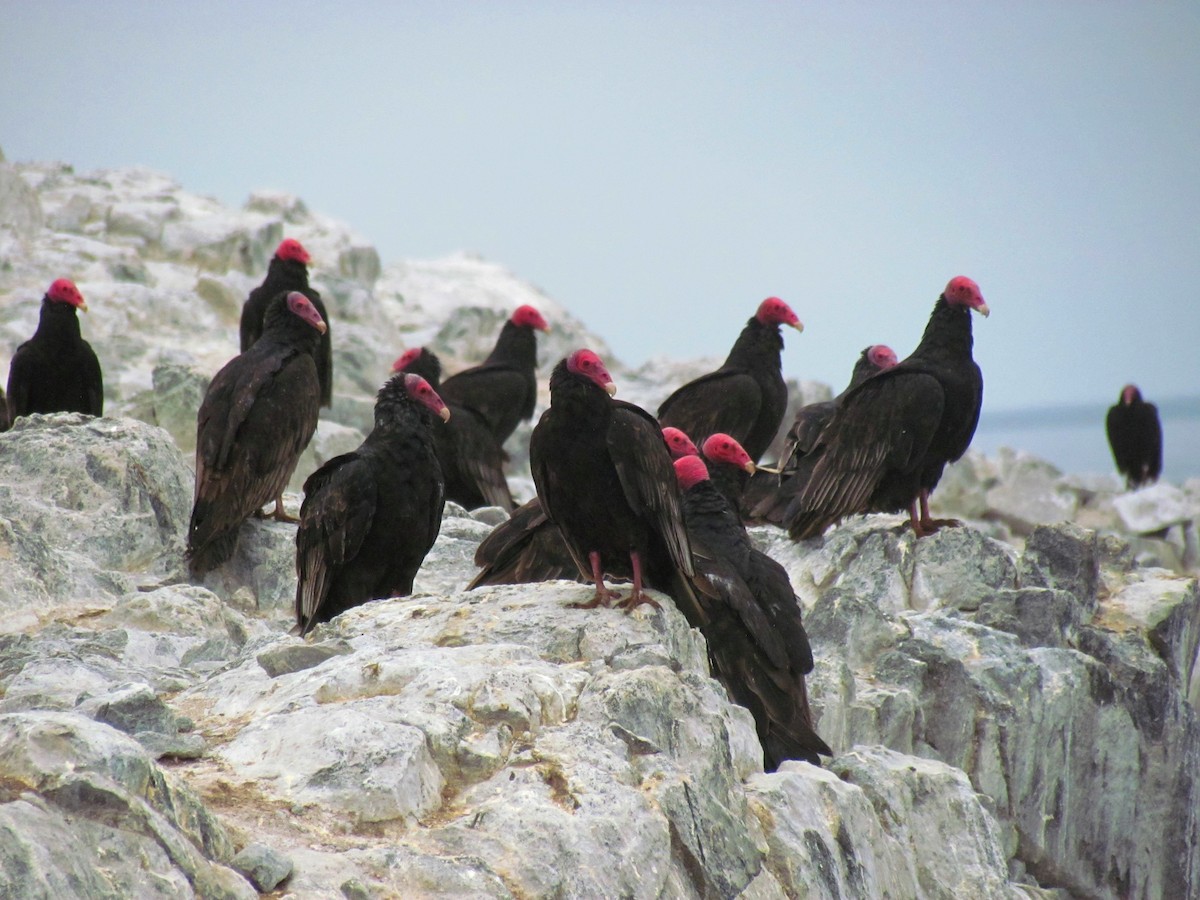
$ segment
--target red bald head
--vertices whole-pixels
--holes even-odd
[[[87,306],[81,293],[71,280],[64,278],[56,279],[50,286],[46,295],[51,301],[68,304],[86,312]]]
[[[326,332],[328,327],[315,307],[303,293],[296,291],[292,291],[287,296],[287,306],[292,313],[305,321],[322,334]]]
[[[755,472],[755,464],[739,442],[730,435],[722,433],[716,433],[711,435],[703,442],[702,451],[705,458],[713,463],[728,464],[745,470],[751,473]]]
[[[546,321],[535,307],[528,305],[522,305],[515,310],[510,320],[513,325],[544,331],[548,331],[549,327]]]
[[[685,491],[700,482],[708,480],[709,476],[707,468],[702,460],[696,456],[686,456],[675,460],[673,464],[676,472],[676,478],[680,488]]]
[[[764,325],[788,325],[795,328],[799,331],[803,331],[803,325],[794,312],[784,301],[776,297],[768,297],[759,306],[754,318]]]
[[[408,395],[428,408],[436,414],[444,421],[448,421],[450,417],[450,411],[440,396],[423,377],[409,372],[404,377],[405,388]]]
[[[1142,400],[1142,396],[1137,386],[1132,384],[1127,384],[1122,388],[1120,400],[1123,405],[1129,405]]]
[[[423,347],[416,347],[406,351],[394,361],[392,368],[393,373],[403,371],[420,358],[424,351]]]
[[[616,391],[616,387],[599,356],[589,349],[580,349],[571,354],[567,360],[567,369],[574,374],[582,376],[592,381],[612,396]]]
[[[676,427],[668,426],[661,429],[672,459],[678,459],[689,455],[694,456],[698,455],[698,450],[688,435]]]
[[[276,251],[275,256],[282,260],[297,261],[307,266],[310,262],[310,255],[298,240],[291,238],[287,238],[280,243]]]
[[[873,345],[868,349],[868,359],[874,367],[880,370],[885,370],[895,366],[898,362],[896,354],[889,346],[881,344]]]
[[[978,311],[985,317],[989,315],[989,309],[982,296],[979,286],[971,279],[965,276],[956,276],[950,280],[942,294],[950,305],[960,305]]]

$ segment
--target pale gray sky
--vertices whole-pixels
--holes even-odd
[[[967,274],[978,280],[994,314],[976,322],[976,355],[985,372],[985,410],[1081,401],[1112,402],[1123,382],[1137,381],[1149,399],[1200,393],[1200,5],[1195,2],[659,3],[76,2],[0,0],[0,145],[10,160],[64,160],[80,169],[144,164],[172,175],[188,189],[238,205],[256,188],[284,189],[353,226],[378,247],[385,263],[468,249],[506,265],[571,308],[629,364],[653,355],[723,355],[761,298],[774,293],[791,303],[808,327],[787,339],[787,374],[842,384],[861,346],[886,341],[903,357],[917,342],[934,299],[951,275]]]

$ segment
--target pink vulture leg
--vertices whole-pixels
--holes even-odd
[[[579,603],[571,604],[572,608],[591,609],[600,606],[608,607],[611,599],[619,596],[617,592],[608,590],[604,587],[600,556],[597,551],[593,551],[588,554],[591,565],[593,581],[595,585],[595,593],[592,600],[586,603]]]
[[[918,501],[914,499],[909,508],[911,527],[918,538],[925,536],[928,532],[924,530],[918,514]]]
[[[919,496],[920,508],[920,523],[925,534],[931,534],[943,527],[961,527],[962,523],[956,519],[935,519],[930,516],[928,505],[928,499],[929,493],[927,489],[922,489]],[[919,531],[917,536],[921,536]]]
[[[636,551],[631,551],[630,556],[633,569],[633,589],[628,597],[617,605],[624,608],[627,613],[632,611],[636,607],[640,605],[650,605],[657,609],[661,609],[660,604],[645,595],[642,589],[642,572],[640,556]]]
[[[276,521],[292,523],[294,524],[299,522],[298,518],[290,516],[285,512],[284,507],[282,493],[275,499],[275,507],[272,516]]]

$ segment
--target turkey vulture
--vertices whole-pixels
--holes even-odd
[[[447,402],[451,415],[445,426],[434,431],[434,444],[444,477],[446,498],[470,510],[485,506],[497,506],[511,512],[515,506],[503,470],[507,456],[482,417],[472,409]],[[412,372],[425,378],[435,389],[439,388],[441,365],[437,355],[424,348],[413,348],[397,359],[392,367],[394,371]]]
[[[1107,436],[1118,471],[1126,477],[1127,488],[1131,490],[1156,481],[1161,473],[1162,463],[1162,431],[1156,405],[1143,401],[1139,388],[1131,384],[1123,387],[1117,404],[1109,408],[1106,419]]]
[[[557,528],[545,514],[540,497],[535,497],[514,511],[509,519],[499,524],[479,545],[474,556],[475,563],[481,570],[468,586],[468,590],[483,585],[527,583],[564,579],[591,583],[590,578],[580,572]],[[668,427],[660,430],[672,460],[698,451],[688,436],[678,429]],[[613,403],[617,408],[630,407],[635,411],[640,408],[614,399]]]
[[[741,496],[749,479],[755,474],[756,466],[745,449],[732,436],[719,432],[709,436],[703,443],[700,455],[706,463],[715,464],[710,466],[709,476],[713,486],[727,499],[733,509],[738,510]]]
[[[615,386],[598,355],[582,348],[557,364],[550,378],[551,403],[533,430],[530,443],[531,472],[545,513],[558,528],[581,575],[590,575],[597,591],[588,606],[605,605],[617,594],[604,588],[603,576],[632,578],[633,591],[620,605],[629,610],[643,603],[657,604],[643,593],[643,585],[670,593],[680,604],[688,602],[692,564],[669,453],[656,420],[637,406],[612,401]]]
[[[492,351],[483,363],[453,375],[441,384],[439,392],[448,404],[469,409],[482,418],[495,437],[498,444],[503,445],[520,421],[532,419],[537,394],[536,371],[536,330],[548,331],[548,325],[540,313],[532,306],[524,305],[517,309],[503,327]]]
[[[854,513],[909,511],[911,524],[919,538],[951,522],[930,519],[927,500],[947,464],[960,458],[969,445],[979,418],[983,386],[982,375],[972,356],[971,310],[987,316],[989,311],[977,284],[963,275],[951,279],[935,306],[917,349],[898,365],[880,372],[845,394],[841,406],[821,433],[814,448],[798,462],[796,474],[780,488],[781,500],[787,504],[782,520],[793,539],[800,540],[820,534],[831,524]]]
[[[192,573],[198,576],[224,563],[232,555],[241,523],[271,500],[276,500],[275,518],[285,520],[281,495],[317,425],[320,391],[314,355],[326,326],[315,306],[301,292],[280,292],[267,305],[262,336],[247,350],[230,360],[214,377],[201,404],[197,424],[195,497],[188,534],[187,555]]]
[[[819,755],[832,755],[832,751],[813,730],[804,677],[813,667],[813,654],[801,619],[801,609],[784,568],[753,546],[733,507],[712,483],[703,461],[694,456],[677,459],[674,464],[681,489],[685,521],[693,555],[699,616],[693,623],[706,636],[712,673],[727,689],[735,701],[751,711],[764,753],[764,769],[773,772],[784,759],[802,759],[819,766]]]
[[[76,310],[88,311],[81,293],[72,281],[61,277],[51,284],[42,301],[38,326],[33,336],[18,347],[10,363],[7,394],[8,417],[12,422],[19,416],[37,413],[78,412],[96,416],[103,416],[103,383],[100,365],[92,348],[82,337]]]
[[[318,311],[326,326],[321,336],[319,347],[315,357],[320,385],[320,406],[331,407],[332,399],[333,361],[329,317],[319,293],[309,286],[307,267],[311,257],[299,241],[288,237],[280,243],[269,265],[267,274],[262,284],[251,291],[242,308],[240,324],[240,351],[245,352],[262,334],[264,326],[264,312],[271,299],[281,292],[297,291],[305,295]]]
[[[789,325],[802,332],[803,326],[788,305],[772,296],[761,303],[756,313],[746,324],[721,368],[681,386],[659,406],[658,417],[662,424],[680,428],[698,442],[716,432],[727,433],[739,441],[754,461],[758,461],[770,445],[779,429],[787,404],[787,390],[781,371],[782,338],[779,326]]]
[[[896,353],[888,345],[878,344],[865,347],[853,368],[850,382],[846,389],[834,398],[806,405],[798,410],[789,430],[777,472],[757,472],[750,481],[742,498],[741,508],[746,518],[753,520],[760,519],[780,524],[785,504],[778,503],[779,487],[794,475],[800,460],[813,449],[822,430],[840,407],[846,394],[877,372],[891,368],[897,364]]]
[[[415,574],[439,534],[444,504],[442,477],[434,448],[429,410],[444,420],[452,419],[450,411],[424,377],[403,372],[390,378],[377,394],[374,429],[355,451],[330,459],[306,480],[296,540],[297,593],[296,598],[297,632],[303,635],[316,625],[371,599],[410,595]]]

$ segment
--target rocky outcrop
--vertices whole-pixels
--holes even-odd
[[[752,538],[785,566],[802,603],[818,664],[808,683],[818,730],[838,754],[822,769],[795,762],[765,775],[752,720],[709,676],[703,640],[664,597],[662,611],[573,610],[588,589],[568,583],[464,591],[475,546],[504,513],[451,506],[411,598],[375,601],[320,627],[306,641],[288,636],[294,595],[294,526],[253,519],[243,527],[234,559],[198,585],[185,582],[182,543],[191,503],[194,411],[208,378],[232,352],[239,305],[280,234],[299,236],[317,260],[315,281],[338,317],[339,393],[297,477],[357,440],[397,343],[431,343],[448,359],[522,302],[536,303],[555,326],[542,355],[594,340],[561,309],[499,267],[465,256],[385,267],[363,242],[286,194],[256,194],[240,212],[188,194],[164,177],[137,170],[77,175],[64,166],[7,166],[34,193],[43,223],[0,230],[11,263],[0,270],[0,336],[13,345],[29,333],[45,283],[73,272],[93,307],[83,326],[105,363],[112,418],[29,416],[0,437],[0,889],[3,897],[116,896],[252,896],[259,890],[308,897],[1110,897],[1188,896],[1200,882],[1198,822],[1200,596],[1187,559],[1194,485],[1123,499],[1119,484],[1070,478],[1023,454],[968,458],[948,471],[934,505],[971,523],[918,541],[895,515],[851,519],[822,538],[796,545],[775,529],[754,529]],[[675,381],[706,370],[704,363],[654,363],[621,377],[623,393],[653,408]],[[532,487],[517,469],[515,491],[527,497]]]

